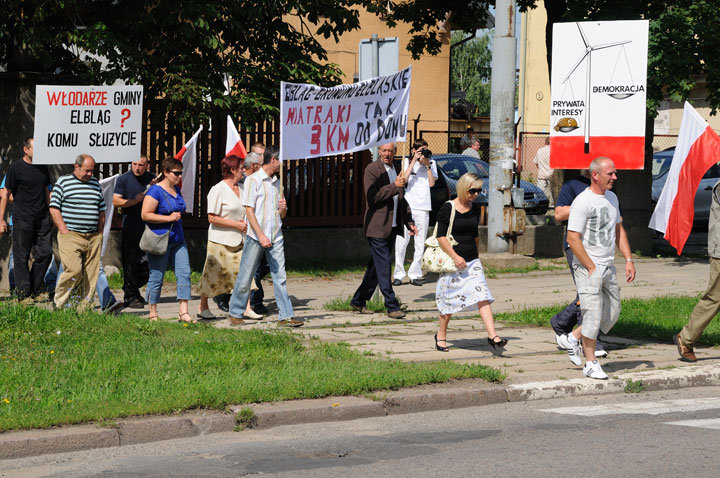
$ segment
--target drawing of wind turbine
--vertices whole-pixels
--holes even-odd
[[[591,72],[592,52],[598,50],[623,45],[631,42],[631,40],[621,41],[595,45],[591,45],[588,40],[579,23],[576,22],[579,32],[585,47],[585,51],[568,73],[563,82],[566,83],[570,77],[583,61],[587,59],[586,66],[586,97],[584,113],[584,153],[587,154],[590,152],[589,147],[589,118],[591,83]]]

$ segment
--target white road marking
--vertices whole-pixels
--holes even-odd
[[[622,404],[613,404],[579,407],[565,407],[539,410],[539,411],[570,415],[589,416],[614,415],[621,414],[640,414],[657,415],[667,413],[677,413],[720,408],[720,398],[702,398],[698,399],[684,399]]]
[[[703,419],[687,420],[671,422],[666,422],[666,424],[672,425],[676,425],[694,427],[704,428],[711,429],[720,429],[720,418],[716,418],[714,419]]]

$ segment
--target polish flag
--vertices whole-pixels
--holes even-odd
[[[650,221],[649,228],[665,233],[664,237],[677,251],[680,255],[690,233],[694,217],[694,200],[696,191],[703,176],[711,166],[720,161],[720,138],[690,104],[686,101],[679,135],[668,176]]]
[[[186,211],[192,214],[194,207],[194,198],[196,174],[197,152],[197,143],[199,135],[203,129],[202,124],[197,131],[192,137],[174,157],[183,163],[183,172],[181,186],[181,193],[187,206]]]
[[[225,156],[234,155],[243,159],[247,156],[247,152],[234,123],[229,114],[227,120],[226,150]]]

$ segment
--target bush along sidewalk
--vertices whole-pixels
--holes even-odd
[[[195,408],[225,410],[228,405],[340,395],[358,395],[375,390],[392,389],[463,378],[479,378],[495,382],[505,379],[499,370],[484,366],[451,362],[409,363],[375,357],[352,350],[347,344],[325,343],[288,331],[235,330],[219,329],[207,324],[194,325],[163,321],[152,323],[132,315],[115,316],[70,310],[54,311],[5,303],[0,305],[0,431],[42,427],[91,421],[100,421],[134,415],[172,413]]]

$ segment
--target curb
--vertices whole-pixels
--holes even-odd
[[[254,429],[265,429],[286,425],[339,421],[487,405],[506,402],[516,402],[624,392],[629,379],[639,383],[640,391],[652,391],[720,385],[720,365],[698,365],[669,369],[619,374],[606,381],[594,381],[588,378],[527,383],[507,386],[465,381],[439,385],[431,390],[422,387],[384,394],[380,392],[366,398],[351,396],[232,406],[233,414],[207,411],[185,413],[181,416],[157,417],[137,417],[118,420],[113,428],[106,428],[90,425],[70,426],[45,430],[18,431],[0,434],[0,460],[144,443],[233,431],[236,426],[235,413],[244,408],[251,408],[255,415],[250,427]]]

